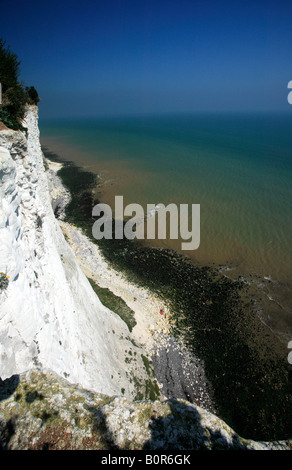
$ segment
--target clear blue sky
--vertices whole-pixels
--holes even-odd
[[[35,85],[42,100],[39,106],[41,117],[115,115],[136,113],[169,112],[272,110],[287,110],[287,84],[292,78],[292,0],[228,1],[160,0],[48,1],[0,1],[0,35],[21,59],[21,76],[27,85]]]

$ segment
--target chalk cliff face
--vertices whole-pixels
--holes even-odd
[[[11,376],[34,368],[51,370],[73,383],[78,383],[87,388],[110,395],[124,395],[130,398],[136,394],[133,377],[146,378],[146,371],[139,351],[134,365],[128,364],[125,368],[125,350],[135,350],[135,346],[129,341],[130,333],[124,322],[114,313],[102,305],[77,263],[73,252],[66,242],[53,212],[39,138],[37,106],[31,106],[27,111],[24,124],[28,129],[27,133],[9,130],[0,131],[0,270],[10,276],[7,290],[0,290],[0,376],[3,380]]]

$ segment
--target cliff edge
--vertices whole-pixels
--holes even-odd
[[[132,450],[167,451],[192,450],[286,450],[290,448],[289,443],[283,442],[266,443],[243,439],[219,418],[201,408],[183,400],[170,399],[166,401],[130,401],[122,397],[111,397],[94,393],[71,384],[50,371],[38,372],[32,370],[20,376],[16,375],[0,384],[0,448],[10,450]]]

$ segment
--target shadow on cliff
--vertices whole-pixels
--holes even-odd
[[[119,447],[115,443],[114,437],[112,433],[107,425],[106,420],[106,416],[100,408],[92,407],[87,408],[91,413],[93,421],[93,425],[92,429],[95,435],[98,435],[99,437],[100,450],[119,450]]]
[[[8,378],[3,381],[0,377],[0,401],[4,400],[10,397],[14,392],[17,388],[20,380],[19,375],[14,375],[9,378]]]
[[[152,416],[149,422],[149,426],[151,430],[151,438],[143,443],[141,450],[151,451],[201,450],[245,450],[246,448],[240,440],[238,436],[231,431],[230,435],[225,428],[220,429],[220,424],[215,430],[213,423],[205,423],[203,427],[201,422],[202,418],[197,408],[173,398],[166,401],[170,412],[164,417],[158,417]],[[122,448],[116,444],[114,436],[107,425],[106,421],[106,417],[100,408],[91,407],[87,409],[91,412],[93,419],[93,431],[99,435],[100,450],[127,450],[126,448]],[[145,422],[148,417],[145,416]]]
[[[202,416],[195,406],[172,398],[163,403],[166,410],[165,416],[155,417],[155,405],[153,401],[152,417],[145,415],[145,422],[141,424],[142,428],[148,425],[151,431],[151,437],[143,443],[142,450],[161,450],[165,451],[186,450],[242,450],[246,448],[242,443],[237,435],[230,432],[224,427],[220,428],[220,422],[216,428],[212,422],[202,423]],[[98,450],[125,450],[116,443],[115,437],[107,424],[107,418],[101,407],[85,406],[91,415],[91,424],[94,437],[88,439],[88,442],[83,442],[84,448],[94,448]],[[0,422],[0,450],[9,450],[10,442],[16,431],[17,416],[5,422]],[[10,378],[0,382],[0,401],[7,399],[15,392],[19,383],[19,376],[15,375]],[[30,405],[37,400],[45,400],[44,396],[36,391],[32,392],[28,390],[25,396],[25,402]],[[54,449],[55,441],[48,441],[49,433],[45,441],[41,439],[36,449],[47,450]],[[72,447],[69,436],[68,449]]]
[[[9,419],[6,423],[0,422],[0,450],[6,450],[8,447],[10,441],[15,432],[15,427],[13,419]],[[14,392],[17,388],[19,383],[19,375],[14,375],[3,381],[0,377],[0,402],[10,397]]]
[[[152,418],[150,423],[151,433],[151,438],[143,444],[143,450],[227,450],[244,449],[244,447],[236,435],[225,436],[220,430],[216,431],[212,429],[212,425],[203,427],[201,423],[201,418],[200,414],[196,408],[187,404],[172,398],[167,401],[171,413],[164,417]]]

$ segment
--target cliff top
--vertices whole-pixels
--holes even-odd
[[[0,443],[2,449],[15,450],[126,450],[236,450],[286,450],[291,448],[289,442],[264,443],[243,439],[221,420],[214,415],[194,405],[182,400],[171,399],[164,402],[156,401],[130,401],[121,397],[111,397],[86,390],[77,385],[73,385],[52,372],[32,370],[20,375],[15,375],[0,383]]]

